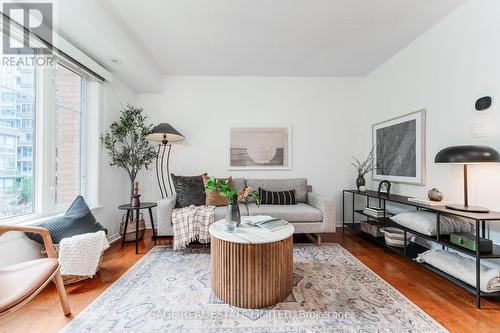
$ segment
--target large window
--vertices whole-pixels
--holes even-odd
[[[102,75],[107,76],[107,72],[75,48],[71,48],[72,52],[90,67],[83,67],[82,62],[68,58],[67,54],[54,49],[52,56],[37,54],[36,48],[44,45],[44,41],[31,34],[29,44],[33,49],[33,54],[9,54],[8,58],[15,61],[0,62],[0,223],[17,223],[64,212],[77,195],[83,195],[90,207],[100,206],[100,187],[99,180],[101,167],[99,159],[85,156],[100,156],[101,145],[99,140],[102,102]],[[10,24],[10,38],[19,42],[24,40],[25,34],[23,27],[4,17],[3,21]],[[3,23],[0,27],[0,41],[4,36],[2,30],[7,26]]]
[[[47,215],[63,211],[85,188],[84,181],[86,143],[84,139],[85,109],[85,100],[88,96],[86,86],[91,79],[62,60],[50,68],[22,67],[14,67],[2,66],[0,73],[0,220],[32,213]],[[43,124],[36,122],[38,118],[43,119]],[[41,148],[41,152],[37,154],[37,148]]]

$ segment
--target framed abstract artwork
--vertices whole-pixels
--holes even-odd
[[[291,169],[291,126],[284,127],[272,126],[250,126],[248,127],[231,127],[229,135],[228,164],[229,170],[286,170]]]
[[[426,131],[425,127],[426,117],[426,109],[417,111],[372,125],[372,137],[374,149],[374,163],[377,167],[373,172],[373,180],[387,180],[391,182],[421,185],[425,185],[425,139]]]

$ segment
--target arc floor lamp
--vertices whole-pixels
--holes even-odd
[[[170,155],[172,146],[171,143],[183,141],[185,137],[168,123],[160,123],[159,125],[155,126],[147,138],[150,140],[160,142],[156,158],[156,173],[158,185],[159,186],[162,198],[169,197],[169,193],[165,184],[164,167],[165,152],[167,152],[167,159],[166,163],[167,173],[167,180],[170,191],[170,195],[173,195],[169,166]]]
[[[475,164],[500,163],[500,154],[494,149],[488,146],[468,145],[463,145],[461,146],[454,146],[445,148],[438,152],[438,153],[435,157],[435,163],[442,163],[459,164],[463,165],[464,189],[464,205],[446,205],[447,208],[455,210],[479,213],[485,213],[490,212],[488,208],[473,206],[469,206],[468,201],[468,185],[467,168],[468,164]]]

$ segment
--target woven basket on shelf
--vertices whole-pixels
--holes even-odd
[[[386,245],[397,247],[404,247],[409,241],[411,237],[411,234],[407,232],[406,235],[406,242],[405,239],[405,234],[404,230],[398,228],[392,227],[385,227],[380,230],[384,235]]]
[[[375,222],[369,221],[362,221],[361,220],[360,225],[362,231],[371,235],[375,237],[383,237],[384,235],[380,230],[380,228],[381,226]]]

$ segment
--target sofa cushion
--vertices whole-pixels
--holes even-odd
[[[246,188],[247,184],[246,183],[246,179],[244,178],[232,178],[232,180],[234,188],[238,190],[239,191],[245,188]]]
[[[206,173],[198,176],[177,176],[172,173],[171,175],[172,181],[174,185],[175,191],[177,195],[176,208],[181,208],[191,206],[189,205],[201,206],[205,205],[206,199],[205,190],[202,176],[207,174]]]
[[[214,215],[215,213],[214,218],[215,221],[220,220],[225,218],[227,210],[227,206],[218,206],[215,208]],[[247,205],[243,203],[240,203],[239,205],[240,211],[240,215],[243,216],[249,215],[248,212]]]
[[[295,194],[295,190],[279,191],[268,191],[259,187],[258,192],[261,200],[261,204],[282,205],[295,205],[296,203]]]
[[[289,222],[321,222],[323,218],[322,213],[320,210],[309,205],[304,203],[298,203],[295,205],[262,205],[258,206],[254,203],[247,204],[248,210],[249,215],[268,215],[274,217],[283,219]]]
[[[222,196],[219,192],[215,191],[210,192],[206,190],[206,200],[205,205],[210,206],[227,206],[228,202],[227,198]],[[216,180],[221,181],[227,180],[228,182],[228,187],[233,190],[234,186],[231,175],[227,178],[216,178]],[[204,185],[206,188],[207,183],[210,178],[206,175],[202,176]]]
[[[307,179],[303,178],[298,178],[294,179],[247,179],[246,184],[256,191],[259,187],[264,189],[268,191],[280,191],[295,190],[295,197],[297,202],[307,203]],[[253,202],[256,201],[252,198],[248,198],[246,202]]]

